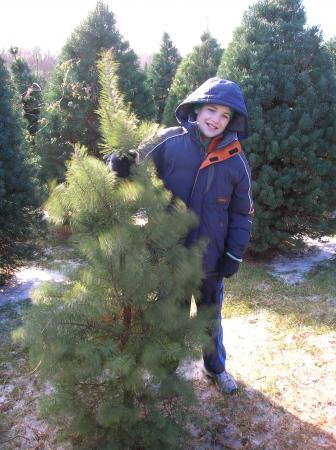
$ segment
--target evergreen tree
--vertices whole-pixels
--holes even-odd
[[[216,74],[221,58],[223,52],[218,43],[209,32],[205,32],[201,37],[201,44],[194,47],[193,51],[183,59],[177,70],[167,98],[163,114],[163,123],[167,126],[176,125],[175,110],[179,103],[189,94],[205,81]]]
[[[161,123],[166,99],[168,95],[171,84],[176,72],[177,68],[181,61],[181,57],[177,49],[173,44],[171,39],[168,33],[164,33],[162,39],[160,52],[154,55],[153,60],[148,69],[148,75],[149,85],[152,90],[156,112],[156,122]]]
[[[75,239],[83,259],[83,264],[66,285],[50,285],[36,294],[34,303],[25,320],[24,334],[34,361],[38,362],[42,375],[53,383],[54,390],[44,408],[47,417],[56,419],[61,426],[65,437],[75,436],[78,448],[149,449],[179,448],[179,425],[165,410],[164,397],[175,396],[180,409],[182,399],[189,399],[190,385],[177,375],[171,374],[180,358],[191,353],[203,328],[197,320],[190,320],[187,313],[181,313],[181,301],[197,289],[195,282],[201,274],[200,248],[185,248],[183,240],[190,226],[195,223],[194,217],[180,201],[171,202],[171,196],[156,177],[152,166],[148,163],[138,166],[129,179],[118,179],[99,159],[87,156],[82,149],[77,151],[68,166],[66,182],[54,190],[47,206],[51,219],[57,223],[67,220],[71,225]],[[103,86],[99,113],[101,117],[104,145],[124,155],[139,142],[138,121],[130,112],[117,89],[114,64],[107,53],[99,64]],[[115,130],[130,130],[132,137],[124,140],[125,134]],[[119,123],[117,127],[111,127],[111,121]]]
[[[336,37],[334,37],[325,43],[330,53],[333,63],[334,70],[335,76],[336,74]]]
[[[41,132],[38,136],[38,144],[41,154],[43,171],[42,175],[44,182],[54,178],[63,180],[65,168],[64,164],[73,152],[73,146],[77,143],[86,146],[90,154],[97,156],[98,143],[100,138],[99,131],[99,123],[96,111],[98,106],[99,90],[98,74],[96,63],[103,49],[113,49],[116,60],[119,64],[119,89],[124,93],[126,102],[130,102],[133,108],[140,118],[148,118],[154,115],[154,105],[148,89],[145,84],[146,77],[139,67],[136,54],[130,49],[127,41],[123,40],[116,27],[114,15],[103,2],[98,2],[94,11],[89,14],[87,18],[72,34],[62,50],[57,67],[51,76],[50,87],[45,96],[46,107],[42,121]]]
[[[24,116],[28,123],[28,129],[29,135],[33,138],[38,130],[38,123],[42,99],[40,83],[41,85],[41,80],[39,80],[32,74],[27,62],[20,58],[16,58],[11,65],[11,69],[15,86],[21,97],[24,110]]]
[[[9,74],[5,67],[2,59],[0,59],[0,274],[9,271],[19,264],[19,259],[26,255],[28,250],[27,239],[32,237],[36,217],[35,210],[37,199],[37,188],[33,181],[33,171],[27,161],[27,147],[23,135],[23,122],[18,109],[18,104]]]
[[[336,87],[331,60],[317,27],[305,28],[306,16],[301,0],[264,0],[257,3],[245,13],[242,24],[234,33],[233,39],[225,53],[218,72],[218,76],[238,82],[244,91],[250,116],[251,136],[245,144],[253,174],[256,215],[254,225],[253,248],[258,252],[290,243],[300,243],[302,235],[318,236],[333,230],[332,212],[336,206],[336,134],[335,121]]]

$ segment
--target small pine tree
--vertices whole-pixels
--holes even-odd
[[[21,58],[16,58],[11,65],[11,69],[15,86],[19,94],[20,94],[24,110],[24,116],[28,123],[28,129],[29,135],[33,138],[37,131],[42,100],[42,96],[40,84],[40,80],[34,77],[26,61]]]
[[[252,167],[256,216],[253,233],[252,248],[258,252],[288,244],[299,243],[304,235],[315,237],[334,231],[334,221],[331,216],[336,206],[336,134],[335,121],[336,85],[330,57],[317,27],[305,28],[305,12],[300,0],[275,0],[271,2],[265,0],[257,3],[245,13],[242,24],[235,32],[233,39],[225,53],[218,72],[218,76],[237,81],[244,92],[250,116],[251,137],[244,144]]]
[[[161,123],[166,99],[168,95],[171,84],[176,72],[177,68],[181,61],[181,57],[177,49],[173,44],[171,39],[168,33],[164,33],[162,39],[160,52],[154,55],[152,62],[148,69],[148,77],[149,85],[152,91],[156,110],[156,122]]]
[[[24,125],[18,109],[18,103],[10,77],[2,59],[0,59],[0,159],[0,274],[11,270],[20,263],[20,258],[28,254],[27,240],[32,237],[37,216],[35,210],[37,203],[37,187],[33,182],[34,175],[33,171],[27,160],[27,147],[23,135]]]
[[[171,202],[171,196],[154,174],[151,165],[139,165],[129,179],[117,179],[100,160],[87,156],[83,150],[77,151],[68,166],[66,182],[55,189],[47,205],[50,216],[56,223],[66,220],[70,223],[83,260],[83,265],[66,285],[50,285],[35,295],[35,304],[26,317],[24,332],[34,361],[40,361],[40,371],[55,387],[45,406],[46,416],[56,419],[65,436],[75,436],[78,448],[149,449],[179,449],[180,426],[165,410],[164,397],[173,395],[178,404],[191,395],[190,385],[176,375],[170,375],[179,360],[192,352],[202,328],[196,320],[191,320],[181,308],[181,300],[190,297],[190,292],[197,290],[195,282],[201,274],[201,248],[185,248],[183,239],[195,219],[181,202]],[[118,91],[114,65],[108,52],[99,64],[103,87],[99,113],[101,117],[104,146],[126,155],[129,148],[138,145],[137,119],[123,103],[123,97]]]
[[[110,48],[114,50],[115,58],[119,65],[119,89],[124,93],[126,102],[130,102],[132,107],[141,119],[148,119],[154,115],[154,105],[149,91],[145,83],[146,77],[140,68],[134,51],[130,49],[127,41],[123,40],[117,28],[114,16],[105,4],[98,2],[96,8],[74,31],[61,51],[58,65],[51,76],[49,87],[46,91],[44,101],[46,105],[43,114],[40,133],[38,133],[37,141],[42,160],[42,180],[46,182],[54,178],[64,180],[65,161],[69,159],[76,143],[86,146],[90,154],[98,156],[97,150],[100,139],[98,116],[96,112],[98,107],[99,91],[98,73],[96,63],[102,50]]]
[[[183,59],[177,70],[167,98],[163,114],[163,122],[166,126],[170,126],[176,124],[175,114],[175,110],[179,103],[189,94],[198,87],[205,81],[216,74],[221,58],[223,52],[218,43],[209,32],[205,32],[201,37],[201,44],[194,47],[193,51]]]

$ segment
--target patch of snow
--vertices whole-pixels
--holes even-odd
[[[3,387],[2,388],[2,394],[4,394],[0,396],[0,405],[7,402],[8,401],[10,396],[15,388],[15,385],[11,384],[8,384]]]
[[[271,323],[268,318],[267,313],[263,313],[259,312],[258,315],[251,315],[247,318],[244,316],[235,316],[228,319],[224,318],[222,321],[223,337],[223,341],[228,355],[236,354],[241,356],[241,361],[249,361],[254,357],[254,353],[265,347],[266,343],[269,341],[272,334],[271,329]],[[254,345],[249,345],[252,341]]]
[[[17,280],[21,283],[30,282],[36,283],[53,280],[56,281],[63,281],[64,279],[63,275],[56,271],[50,270],[42,269],[38,267],[30,267],[17,271],[16,276]]]
[[[0,287],[0,306],[9,303],[15,303],[24,300],[29,299],[31,291],[44,281],[51,281],[62,282],[65,278],[61,272],[52,270],[45,269],[35,266],[30,266],[32,267],[23,268],[17,271],[8,284]]]
[[[45,396],[51,395],[55,393],[55,387],[48,381],[47,381],[43,383],[43,386],[41,390],[43,393],[43,395],[47,395]]]
[[[181,362],[177,370],[177,373],[183,376],[185,379],[190,380],[198,380],[204,377],[203,366],[203,359],[199,359],[201,360],[185,360]]]
[[[321,263],[330,260],[336,256],[336,236],[328,238],[321,240],[308,238],[304,239],[307,246],[307,251],[305,254],[298,256],[280,256],[274,259],[270,267],[273,275],[283,280],[289,284],[296,284],[304,281],[304,277],[316,266]]]

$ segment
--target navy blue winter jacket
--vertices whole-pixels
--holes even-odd
[[[156,166],[159,175],[165,185],[175,196],[180,198],[199,217],[199,225],[188,235],[188,244],[202,237],[207,237],[209,242],[203,260],[204,273],[215,273],[218,259],[226,253],[235,259],[240,260],[248,243],[252,225],[253,204],[252,199],[250,170],[238,139],[244,139],[248,135],[246,106],[240,89],[236,83],[218,78],[211,78],[185,99],[176,109],[176,116],[181,127],[166,130],[167,138],[158,144],[149,154]],[[205,103],[218,104],[229,107],[236,112],[214,150],[208,156],[196,122],[195,104],[207,104]],[[219,155],[227,154],[225,159]]]

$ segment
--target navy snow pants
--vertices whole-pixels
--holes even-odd
[[[225,370],[225,365],[226,353],[223,341],[222,318],[221,313],[223,297],[224,281],[222,280],[218,280],[216,276],[204,278],[201,287],[199,297],[196,299],[198,314],[202,314],[203,311],[209,318],[207,330],[208,334],[212,337],[209,343],[203,350],[204,367],[209,371],[218,374]]]

